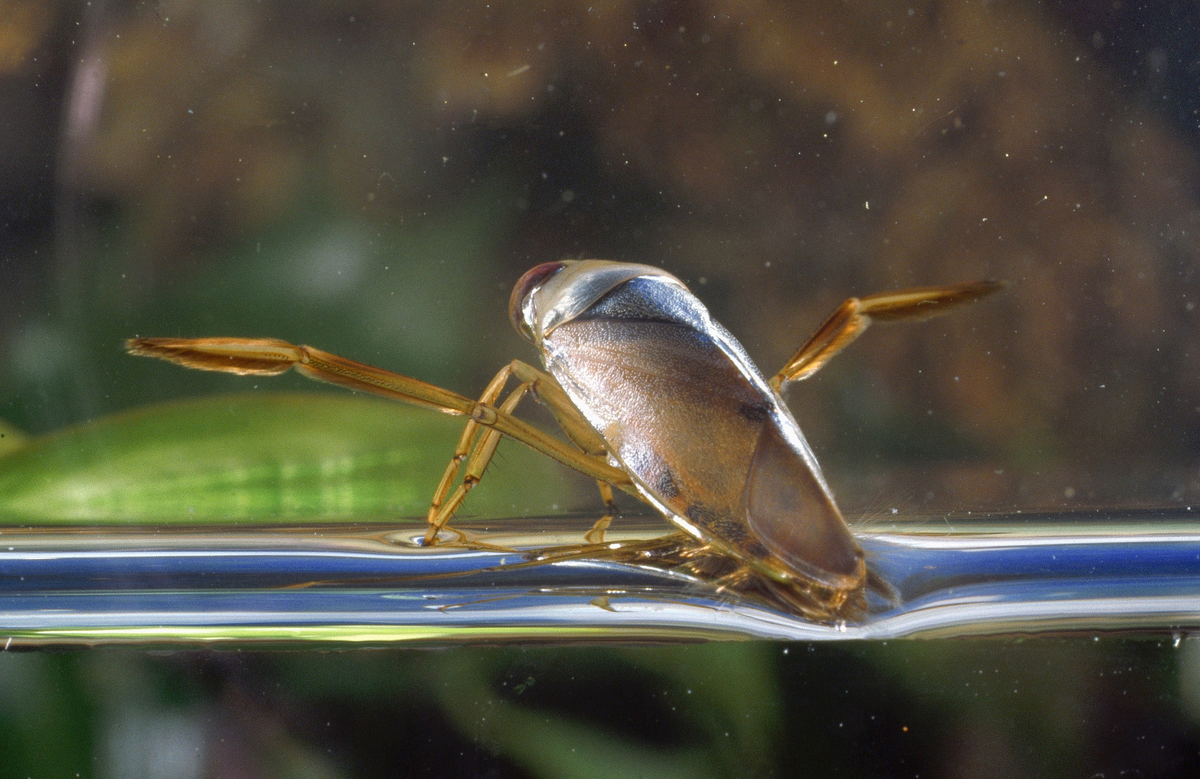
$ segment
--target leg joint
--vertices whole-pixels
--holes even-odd
[[[476,402],[472,407],[470,416],[472,420],[482,425],[491,427],[495,424],[498,418],[496,410],[490,406],[483,403]]]

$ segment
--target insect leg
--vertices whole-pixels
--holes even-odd
[[[502,414],[510,416],[526,393],[531,393],[550,410],[568,436],[582,450],[577,454],[596,463],[604,463],[605,451],[603,441],[574,407],[552,376],[521,361],[515,360],[493,377],[479,402],[493,403],[510,377],[516,375],[522,382],[497,409]],[[493,428],[476,437],[477,428],[472,420],[463,432],[454,456],[445,473],[431,504],[426,544],[435,543],[438,534],[457,510],[469,492],[478,483],[491,460],[499,441],[499,436]],[[597,478],[606,507],[606,513],[585,536],[589,543],[599,543],[614,514],[612,484],[636,494],[624,472],[620,480]],[[466,472],[462,482],[447,502],[446,496],[460,465],[468,457]],[[576,466],[577,471],[589,472]]]
[[[126,341],[126,349],[134,355],[155,357],[191,368],[232,373],[240,375],[277,375],[293,368],[307,377],[438,410],[446,413],[471,415],[475,403],[471,399],[425,382],[344,358],[306,346],[299,346],[275,339],[229,338],[137,338]]]
[[[492,459],[500,439],[500,434],[494,430],[486,430],[471,451],[463,481],[445,505],[439,505],[439,498],[444,498],[444,493],[436,495],[430,509],[429,524],[424,541],[425,546],[436,543],[438,534],[461,505],[469,493],[480,481],[484,472]],[[497,410],[507,414],[511,414],[530,387],[527,383],[522,383],[507,397]],[[453,478],[453,474],[457,469],[457,462],[452,461],[446,475]],[[467,440],[474,436],[465,431],[462,438]],[[507,379],[506,371],[502,371],[497,377]],[[442,483],[448,487],[447,480],[444,476]],[[497,387],[503,388],[503,380]],[[441,485],[438,492],[442,492]]]
[[[583,452],[594,457],[607,457],[607,448],[604,440],[577,409],[552,375],[519,360],[514,360],[509,367],[513,373],[520,381],[530,384],[530,390],[536,399],[549,410],[562,430]]]
[[[458,442],[453,456],[447,466],[432,499],[427,518],[432,536],[427,535],[426,544],[431,543],[441,525],[437,524],[436,520],[462,463],[468,457],[475,444],[481,426],[472,418],[466,424]],[[482,404],[493,405],[511,375],[511,366],[505,366],[489,383],[479,400]]]
[[[608,450],[603,439],[578,410],[555,379],[547,373],[520,361],[514,361],[511,367],[521,380],[529,383],[536,398],[551,411],[559,425],[573,442],[587,454],[601,460],[606,459]],[[598,544],[603,543],[605,532],[616,515],[611,483],[603,480],[596,481],[605,505],[605,513],[585,535],[585,542]],[[626,490],[640,499],[641,495],[634,490]]]
[[[605,514],[595,522],[592,528],[585,534],[584,538],[587,543],[601,544],[604,540],[604,534],[615,516],[615,508],[611,484],[601,481],[597,481],[605,507]]]
[[[841,304],[810,339],[804,344],[768,383],[779,392],[787,384],[808,378],[819,370],[833,357],[855,340],[874,321],[919,321],[943,314],[960,305],[978,300],[1006,287],[1005,282],[983,281],[962,284],[920,288],[881,293],[861,298],[849,298]]]
[[[126,350],[135,355],[158,357],[187,367],[245,375],[277,375],[294,368],[306,377],[455,415],[466,415],[477,423],[509,436],[552,458],[593,478],[607,481],[624,489],[632,489],[628,476],[622,471],[598,459],[589,457],[569,444],[491,406],[416,379],[343,358],[311,347],[295,345],[276,339],[220,338],[181,339],[177,338],[139,338],[126,341]]]

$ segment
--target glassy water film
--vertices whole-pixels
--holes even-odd
[[[1066,524],[1061,516],[964,522],[957,532],[922,533],[899,527],[863,538],[873,570],[896,589],[896,603],[873,598],[868,611],[851,620],[816,621],[656,564],[654,558],[637,565],[582,556],[531,565],[549,537],[572,538],[590,525],[547,518],[505,521],[490,543],[506,542],[511,551],[419,546],[424,526],[261,528],[214,532],[191,529],[6,531],[0,615],[6,645],[125,643],[172,644],[315,643],[352,644],[623,640],[636,642],[711,639],[838,640],[1116,632],[1178,637],[1196,628],[1200,537],[1178,521],[1171,526],[1161,517],[1132,516],[1098,529]],[[640,534],[614,533],[608,545],[617,547],[662,533],[653,520],[636,522]]]

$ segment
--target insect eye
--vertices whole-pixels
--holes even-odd
[[[525,273],[518,281],[514,287],[509,302],[509,317],[514,327],[523,337],[532,342],[533,335],[523,317],[522,312],[525,300],[538,286],[565,266],[564,262],[559,261],[539,264]]]

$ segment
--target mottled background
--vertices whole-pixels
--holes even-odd
[[[1200,501],[1200,285],[1195,254],[1200,231],[1200,14],[1192,3],[963,1],[447,2],[186,0],[93,2],[0,1],[0,419],[34,434],[166,398],[246,389],[239,379],[187,373],[123,356],[118,343],[129,335],[273,335],[318,346],[474,394],[506,359],[535,357],[508,326],[504,303],[519,273],[542,260],[585,256],[653,263],[680,275],[771,373],[844,297],[891,288],[996,277],[1012,282],[1005,294],[940,321],[878,329],[789,397],[849,515],[1133,506],[1178,507]],[[984,698],[927,695],[903,670],[920,649],[820,650],[817,666],[783,658],[773,689],[798,710],[804,673],[830,678],[821,663],[886,678],[896,709],[939,724],[906,766],[870,759],[870,733],[839,764],[828,745],[815,766],[859,766],[848,774],[965,776],[1082,775],[1131,767],[1161,777],[1196,759],[1200,735],[1182,710],[1190,665],[1175,666],[1172,646],[1114,644],[1096,653],[1069,703],[1039,713],[997,702],[1009,681],[988,653],[1021,655],[1018,676],[1076,667],[1077,647],[934,648],[954,682],[978,661]],[[71,769],[112,774],[103,728],[71,713],[100,710],[142,686],[93,688],[81,682],[109,662],[160,679],[136,695],[187,712],[240,706],[276,673],[300,686],[302,657],[157,659],[103,654],[0,658],[0,737],[17,771],[49,774],[35,756],[77,754],[57,748],[12,753],[12,744],[57,733],[80,749]],[[1094,723],[1116,715],[1110,675],[1127,667],[1142,679],[1135,732],[1109,737]],[[763,772],[801,773],[808,752],[779,748],[783,718],[743,745]],[[64,679],[91,691],[26,735],[13,723]],[[549,772],[527,761],[488,763],[502,741],[459,722],[459,736],[482,756],[462,770]],[[255,737],[325,743],[282,714]],[[570,653],[552,662],[609,669],[616,688],[629,660]],[[1024,730],[1040,716],[1071,736],[1063,754]],[[317,763],[312,776],[372,775],[363,761]],[[1154,765],[1119,751],[1144,736],[1170,760]],[[213,730],[199,729],[213,775],[227,775]],[[687,738],[720,740],[719,731],[680,725]],[[833,688],[814,694],[826,709],[842,698]],[[607,721],[564,742],[581,748]],[[385,738],[421,732],[411,718]],[[320,391],[288,377],[272,387]],[[647,652],[636,663],[667,663],[668,654]],[[491,670],[512,657],[482,654]],[[675,722],[664,707],[649,719]]]
[[[230,380],[174,375],[123,358],[116,345],[128,334],[269,334],[310,343],[474,393],[507,358],[533,356],[506,326],[506,292],[524,269],[551,258],[591,256],[660,264],[685,279],[770,373],[844,297],[883,289],[991,277],[1013,282],[1005,296],[947,320],[874,332],[824,375],[790,392],[800,417],[849,508],[922,503],[938,508],[1095,505],[1200,500],[1200,356],[1194,255],[1200,218],[1196,178],[1198,16],[1189,4],[966,2],[259,3],[178,1],[79,5],[8,1],[0,15],[1,233],[0,416],[35,433],[159,398],[234,387]]]

